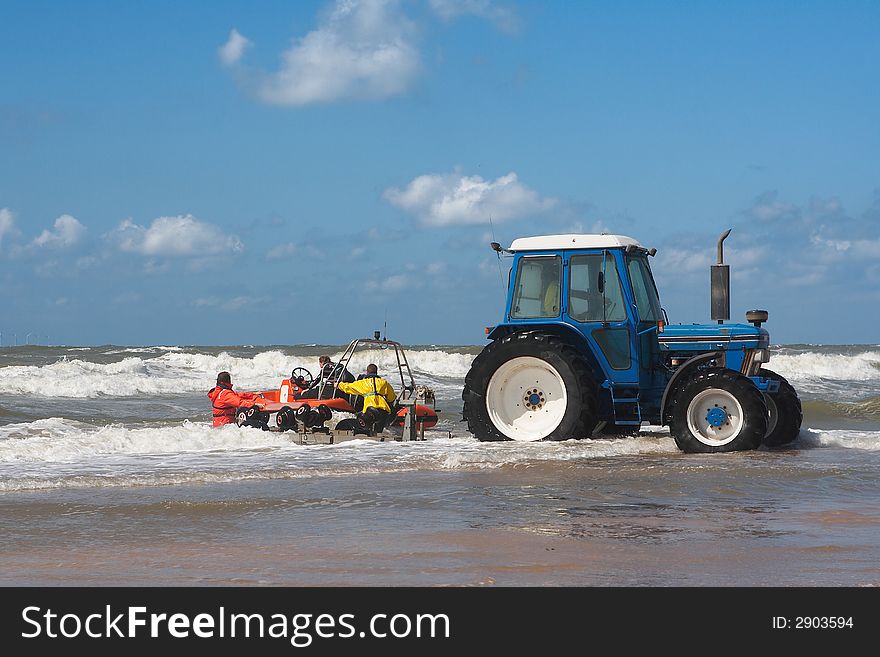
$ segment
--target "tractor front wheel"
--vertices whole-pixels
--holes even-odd
[[[763,395],[748,378],[734,371],[721,368],[714,368],[700,372],[684,385],[675,397],[671,430],[674,439],[681,450],[688,453],[729,452],[756,449],[767,432],[768,412]]]

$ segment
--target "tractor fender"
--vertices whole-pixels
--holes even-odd
[[[600,383],[608,378],[601,367],[590,342],[583,334],[567,323],[562,322],[521,325],[501,325],[496,327],[489,336],[490,339],[496,339],[511,333],[528,332],[541,332],[555,335],[581,352],[586,359],[594,377]]]
[[[667,384],[661,399],[660,414],[661,424],[665,424],[666,414],[666,409],[670,396],[681,382],[683,375],[687,374],[701,364],[710,360],[717,359],[722,356],[722,352],[710,352],[697,355],[684,362],[674,373]]]

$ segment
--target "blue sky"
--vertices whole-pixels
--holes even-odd
[[[485,326],[499,321],[506,273],[486,244],[532,234],[605,231],[626,234],[659,249],[652,265],[672,322],[708,320],[708,269],[719,233],[733,227],[725,252],[732,269],[732,312],[736,319],[752,307],[768,308],[774,342],[877,343],[880,298],[880,5],[874,2],[676,3],[513,2],[488,0],[82,3],[75,3],[6,1],[0,7],[0,324],[4,345],[16,338],[72,344],[244,344],[339,343],[381,327],[387,316],[389,336],[411,343],[480,344]]]

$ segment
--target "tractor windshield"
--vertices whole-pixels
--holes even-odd
[[[627,257],[627,265],[632,284],[635,299],[641,321],[657,322],[663,318],[657,291],[647,260],[643,257]]]

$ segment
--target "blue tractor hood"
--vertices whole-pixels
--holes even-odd
[[[660,344],[667,349],[700,351],[705,350],[757,348],[765,348],[769,346],[769,333],[766,329],[747,324],[672,324],[666,326],[664,331],[658,337]]]

